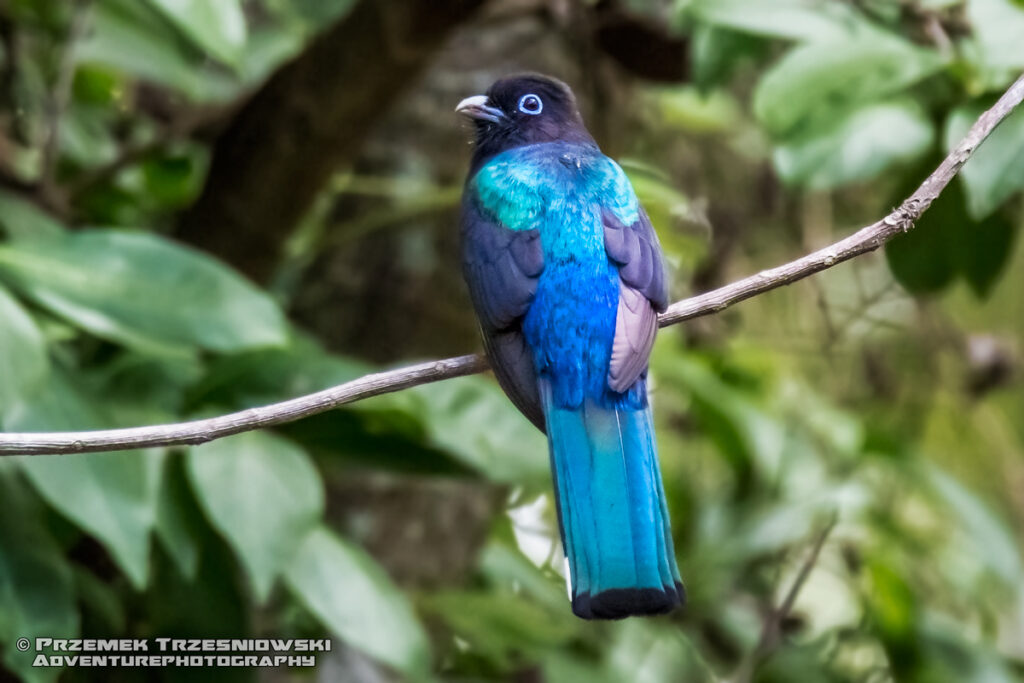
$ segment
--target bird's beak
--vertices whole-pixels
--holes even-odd
[[[503,111],[499,108],[489,105],[489,98],[484,95],[478,95],[465,98],[458,104],[455,110],[458,113],[473,119],[487,121],[494,123],[504,120],[506,116]]]

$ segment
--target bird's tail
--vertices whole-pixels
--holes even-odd
[[[541,392],[544,405],[560,528],[569,570],[573,611],[578,617],[610,619],[669,612],[686,599],[676,563],[656,451],[650,409],[606,408],[588,399],[580,409],[563,409],[553,405],[550,391],[542,380]]]

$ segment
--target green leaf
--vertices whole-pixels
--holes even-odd
[[[112,133],[115,118],[110,110],[93,107],[71,105],[63,115],[60,128],[60,150],[62,159],[81,167],[94,167],[109,163],[118,155],[119,146]]]
[[[394,585],[379,566],[362,550],[339,538],[322,526],[308,535],[298,555],[287,571],[286,580],[291,590],[324,625],[349,644],[407,674],[422,675],[429,669],[430,655],[427,637],[404,594]]]
[[[728,85],[730,79],[741,63],[748,62],[758,63],[769,51],[771,44],[756,36],[707,23],[698,23],[693,29],[690,46],[690,54],[693,82],[700,92],[725,96],[726,91],[718,87]]]
[[[172,87],[195,101],[224,101],[232,98],[238,92],[238,84],[204,66],[201,54],[179,38],[174,28],[151,5],[135,0],[101,0],[93,10],[89,35],[75,49],[76,60],[82,64],[107,67],[154,83]]]
[[[59,237],[65,233],[65,227],[58,221],[42,211],[35,205],[10,193],[0,191],[0,226],[8,237],[13,241],[18,240],[41,239]]]
[[[906,234],[899,235],[886,244],[885,253],[891,272],[904,289],[918,295],[937,293],[951,284],[961,274],[978,297],[987,296],[1004,271],[1009,262],[1019,223],[1008,218],[1005,212],[997,212],[979,221],[968,215],[967,202],[961,185],[954,183],[947,187],[917,222],[916,227]]]
[[[264,80],[284,62],[291,59],[301,51],[308,37],[307,33],[296,26],[291,30],[282,30],[281,25],[270,25],[263,28],[255,28],[247,38],[245,51],[241,63],[235,68],[245,83],[254,84]]]
[[[1024,66],[1024,50],[1021,43],[1024,38],[1024,6],[1011,0],[968,0],[967,5],[967,15],[986,63],[991,66],[1012,68]]]
[[[271,298],[224,265],[208,256],[149,233],[106,230],[90,230],[68,234],[62,239],[0,245],[0,277],[41,306],[101,337],[142,349],[183,351],[195,346],[216,351],[232,351],[284,343],[288,333],[283,315]]]
[[[166,458],[166,469],[159,497],[155,530],[157,537],[165,551],[174,561],[183,577],[189,580],[194,580],[198,574],[200,557],[200,539],[204,527],[202,517],[196,507],[192,493],[189,488],[183,459],[179,453],[173,453]]]
[[[948,508],[953,517],[966,530],[965,539],[979,557],[983,557],[987,566],[1010,587],[1019,587],[1024,573],[1016,546],[1014,534],[1007,526],[988,506],[982,499],[936,465],[928,463],[924,473],[934,493]]]
[[[97,621],[107,633],[125,633],[127,626],[126,606],[122,601],[116,588],[116,582],[108,583],[100,579],[89,569],[80,565],[75,565],[73,569],[74,575],[75,591],[86,615],[86,624],[92,617],[94,625]]]
[[[830,667],[821,643],[797,641],[799,642],[791,644],[774,654],[758,667],[757,680],[766,683],[777,683],[795,681],[802,683],[844,683],[849,680],[834,673],[835,666]],[[942,679],[914,679],[923,681],[930,680],[934,683]]]
[[[718,26],[774,38],[830,42],[848,37],[864,27],[866,23],[856,12],[842,4],[826,0],[776,0],[769,2],[762,0],[693,0],[688,9],[699,20]]]
[[[998,212],[977,223],[963,224],[960,235],[960,247],[953,252],[960,271],[976,296],[980,298],[986,298],[1004,273],[1013,253],[1013,247],[1020,229],[1020,218],[1010,218],[1005,212]]]
[[[890,167],[917,158],[928,150],[934,138],[932,123],[912,100],[900,100],[857,109],[840,118],[830,120],[788,139],[775,150],[773,157],[775,168],[786,183],[803,185],[815,189],[829,189],[853,182],[872,179]]]
[[[343,457],[361,466],[420,473],[468,474],[468,468],[433,443],[428,423],[429,418],[418,397],[393,395],[360,402],[282,426],[277,430],[313,455],[331,458]],[[238,409],[274,402],[317,391],[357,378],[379,369],[362,361],[329,355],[312,340],[296,332],[296,337],[287,347],[261,350],[222,356],[209,363],[207,376],[190,391],[188,402],[193,406],[232,407]],[[514,410],[498,395],[480,400],[497,402],[512,420],[517,420]]]
[[[147,160],[142,165],[143,187],[144,195],[147,201],[152,201],[162,208],[179,208],[191,204],[198,195],[205,175],[205,161],[201,150],[184,147],[172,154]]]
[[[77,104],[92,105],[102,107],[117,107],[125,89],[127,85],[119,75],[103,68],[86,66],[81,66],[75,71],[73,85],[73,102]]]
[[[708,249],[707,220],[702,211],[674,186],[670,178],[659,169],[632,159],[619,159],[631,183],[641,204],[658,230],[662,249],[667,260],[684,272],[696,270],[703,261]],[[723,109],[716,105],[710,106],[706,112],[709,118],[719,116],[721,120],[728,120],[729,107],[736,107],[734,103]],[[662,100],[663,106],[670,107],[668,103]]]
[[[1018,108],[1000,124],[967,162],[960,173],[960,179],[966,191],[968,213],[974,220],[980,220],[990,215],[1008,199],[1024,187],[1024,108]],[[948,117],[945,136],[947,149],[953,149],[977,118],[986,108],[983,103],[974,103],[956,108]]]
[[[151,633],[177,633],[201,635],[205,637],[232,637],[252,633],[254,615],[272,615],[270,611],[254,610],[250,592],[246,589],[244,573],[232,550],[205,521],[199,532],[201,553],[198,571],[193,579],[183,576],[170,561],[154,563],[154,574],[151,587],[139,601],[130,601],[135,610],[132,616],[143,614]],[[217,675],[199,677],[194,673],[183,678],[230,683],[241,683],[247,679],[243,676],[226,676],[222,669]]]
[[[703,94],[695,88],[686,87],[666,88],[658,94],[658,107],[666,124],[690,132],[703,134],[716,133],[724,134],[738,126],[740,119],[738,105],[733,98],[720,89]],[[636,184],[634,177],[630,173],[630,181]]]
[[[740,476],[744,477],[753,472],[754,465],[769,479],[775,477],[781,464],[785,441],[785,428],[775,417],[767,413],[744,392],[722,380],[710,366],[695,357],[666,350],[659,351],[657,345],[652,360],[652,366],[659,377],[685,388],[692,401],[693,413],[701,426]]]
[[[560,605],[561,612],[555,612],[512,592],[465,591],[435,592],[425,599],[425,608],[439,615],[453,631],[454,635],[470,644],[471,650],[499,662],[503,666],[509,666],[514,655],[523,653],[534,658],[551,649],[563,648],[578,633],[580,623],[571,613],[567,601]]]
[[[262,603],[267,599],[276,578],[294,557],[304,538],[319,522],[324,510],[323,486],[318,473],[306,454],[287,440],[266,432],[248,432],[193,448],[188,455],[188,475],[199,503],[211,522],[227,540],[248,570],[257,599]]]
[[[554,649],[543,658],[543,681],[587,681],[587,683],[621,683],[622,679],[617,676],[616,672],[608,671],[603,662],[599,661],[595,662],[591,659],[579,655],[567,654],[572,650],[564,649]]]
[[[902,90],[940,69],[944,62],[936,53],[919,48],[890,34],[876,33],[872,35],[843,40],[808,44],[792,49],[762,77],[755,92],[753,106],[759,120],[774,135],[790,135],[797,129],[852,107],[857,107]]]
[[[902,287],[910,293],[918,295],[934,294],[943,290],[955,279],[956,269],[949,256],[944,242],[939,242],[939,227],[926,228],[919,222],[918,226],[908,233],[897,236],[885,245],[885,256],[891,272]]]
[[[375,371],[375,367],[363,361],[329,355],[312,339],[297,331],[287,347],[257,349],[218,357],[208,362],[206,375],[201,382],[192,389],[189,401],[196,404],[228,405],[240,408],[279,401],[318,391],[358,378]]]
[[[505,482],[531,482],[546,481],[549,474],[547,447],[544,435],[519,414],[495,383],[478,377],[466,377],[443,382],[417,386],[407,391],[359,404],[356,409],[375,410],[385,406],[409,412],[422,424],[429,445],[448,452],[492,481]]]
[[[198,46],[212,56],[229,65],[238,65],[245,47],[247,34],[245,17],[239,0],[148,0],[157,8]]]
[[[41,522],[44,512],[16,475],[14,468],[0,464],[0,647],[5,667],[28,683],[45,683],[56,679],[61,669],[31,667],[35,651],[22,652],[14,645],[19,637],[33,640],[37,637],[68,638],[78,635],[79,619],[75,601],[72,572],[59,547]]]
[[[480,570],[496,588],[505,588],[525,597],[529,596],[559,616],[568,615],[569,600],[566,593],[565,582],[558,577],[554,580],[529,561],[525,555],[517,548],[493,540],[481,551],[479,563]]]
[[[720,680],[703,660],[699,652],[680,629],[671,627],[656,620],[627,619],[617,624],[613,632],[613,639],[607,646],[609,667],[616,675],[615,680],[628,680],[632,683],[659,683],[663,681],[685,681],[689,683],[710,683]]]
[[[15,459],[34,487],[47,503],[84,530],[92,534],[106,547],[136,588],[142,589],[147,583],[149,572],[149,535],[155,520],[156,506],[163,464],[161,452],[135,450],[110,453],[81,454],[65,456],[20,456]],[[103,400],[84,394],[61,373],[54,372],[47,386],[28,399],[15,404],[8,413],[5,428],[18,431],[68,431],[109,427],[111,422],[98,411]]]
[[[889,644],[905,644],[912,640],[918,606],[918,599],[905,578],[899,570],[890,563],[895,562],[897,555],[891,551],[887,553],[879,551],[874,553],[867,567],[867,572],[870,588],[867,592],[867,604],[873,619],[874,628],[878,630],[883,641]]]
[[[0,425],[3,425],[3,414],[19,397],[29,394],[45,380],[49,369],[46,341],[30,315],[4,288],[0,286],[0,320],[4,329],[0,336],[0,399]]]

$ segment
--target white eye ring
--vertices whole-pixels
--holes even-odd
[[[524,95],[519,99],[518,108],[520,112],[530,115],[539,115],[543,109],[543,103],[540,97],[533,93],[529,93]],[[537,107],[533,108],[527,106],[528,101],[532,99],[529,103],[531,105],[535,103]]]

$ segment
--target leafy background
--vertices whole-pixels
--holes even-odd
[[[0,458],[0,679],[36,681],[168,679],[306,680],[310,671],[114,671],[38,669],[12,645],[18,637],[334,637],[335,650],[319,659],[319,677],[330,680],[697,681],[1024,681],[1024,402],[1020,369],[1024,321],[1021,189],[1024,185],[1024,110],[1005,121],[913,231],[875,254],[718,315],[663,331],[652,361],[655,413],[676,545],[691,604],[671,617],[606,624],[576,621],[565,600],[543,441],[486,376],[416,387],[281,427],[193,447],[72,456]],[[469,148],[450,107],[503,73],[529,67],[572,81],[592,130],[628,171],[663,238],[679,297],[795,257],[876,219],[905,197],[1024,66],[1024,5],[1018,0],[632,0],[589,2],[495,0],[473,15],[474,0],[419,4],[410,0],[9,0],[0,4],[0,425],[6,431],[44,431],[154,424],[217,414],[311,392],[380,368],[479,348],[456,264],[457,203]],[[836,522],[774,645],[758,648],[761,631],[831,519]]]

